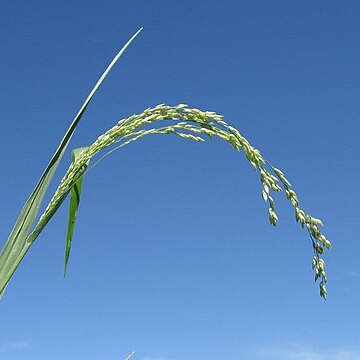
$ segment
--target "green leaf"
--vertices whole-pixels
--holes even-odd
[[[135,352],[132,352],[132,353],[128,355],[125,359],[125,360],[129,360],[132,359],[133,355],[134,357]]]
[[[65,253],[64,268],[64,276],[66,275],[67,267],[71,248],[75,223],[81,196],[83,175],[75,182],[75,183],[70,192],[70,201],[68,221],[68,227],[67,232]],[[73,149],[72,156],[72,161],[75,162],[78,158],[79,155],[84,148]],[[89,162],[85,165],[87,166]]]
[[[99,79],[81,107],[64,136],[37,184],[24,206],[4,247],[0,254],[0,296],[1,296],[8,282],[21,261],[23,257],[42,229],[38,229],[36,237],[29,235],[37,216],[40,206],[55,172],[76,128],[92,98],[112,68],[127,48],[140,32],[143,28],[140,28],[121,49],[111,62]],[[29,244],[28,238],[31,238],[31,243]],[[24,252],[25,244],[27,248]]]

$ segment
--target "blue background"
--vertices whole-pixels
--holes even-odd
[[[86,1],[12,0],[0,4],[0,113],[2,174],[1,178],[0,233],[3,245],[22,206],[81,103],[115,53],[140,26],[145,27],[95,97],[73,139],[70,148],[87,145],[120,119],[159,103],[187,103],[192,107],[219,112],[289,178],[299,195],[302,206],[325,223],[325,233],[334,245],[326,258],[329,298],[325,303],[319,296],[311,268],[312,248],[307,235],[295,222],[293,210],[281,193],[275,198],[280,220],[276,229],[270,226],[258,176],[244,158],[221,140],[199,144],[169,136],[148,137],[115,153],[86,176],[67,277],[63,279],[63,257],[67,215],[66,205],[59,211],[29,253],[10,284],[0,306],[0,359],[34,360],[123,359],[135,349],[135,360],[249,359],[360,360],[359,307],[359,157],[360,3],[356,1]],[[59,180],[71,158],[69,150],[55,178]]]

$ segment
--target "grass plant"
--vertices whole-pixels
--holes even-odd
[[[96,165],[106,156],[115,151],[148,135],[168,135],[175,136],[201,143],[214,137],[221,138],[237,151],[244,153],[248,161],[257,172],[261,183],[261,194],[268,207],[270,225],[276,226],[278,220],[273,196],[275,192],[284,192],[295,212],[296,221],[308,232],[314,253],[312,261],[312,265],[315,271],[315,280],[319,280],[320,292],[321,297],[326,298],[326,282],[325,263],[322,257],[325,249],[330,248],[331,244],[321,231],[322,221],[309,215],[301,206],[296,193],[284,173],[263,157],[260,151],[251,145],[245,137],[236,129],[223,120],[222,116],[215,113],[192,108],[185,104],[170,106],[162,104],[146,109],[141,113],[130,116],[121,120],[98,138],[89,146],[76,149],[72,151],[72,161],[42,215],[37,215],[49,185],[76,128],[93,96],[114,65],[142,29],[139,29],[117,54],[91,91],[75,117],[35,188],[24,206],[4,247],[0,254],[0,294],[3,294],[9,281],[30,248],[50,220],[68,196],[70,195],[70,204],[64,266],[65,274],[69,258],[73,236],[75,222],[81,196],[82,180],[89,170]],[[100,153],[100,159],[90,167],[91,159]]]

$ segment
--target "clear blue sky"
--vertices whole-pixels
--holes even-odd
[[[87,145],[119,119],[159,103],[187,103],[194,107],[216,111],[241,131],[270,160],[285,171],[298,193],[303,207],[325,222],[325,233],[334,245],[327,257],[329,299],[325,302],[319,296],[311,268],[312,248],[306,233],[295,223],[293,210],[281,194],[276,198],[280,225],[272,229],[267,220],[267,207],[260,197],[261,187],[258,176],[241,155],[219,140],[200,144],[168,136],[148,138],[127,147],[109,157],[85,179],[67,279],[62,278],[67,207],[62,208],[37,241],[13,279],[0,306],[0,359],[5,360],[120,360],[135,349],[137,360],[292,360],[360,360],[359,214],[360,52],[360,3],[356,1],[135,1],[68,1],[12,0],[0,4],[0,123],[2,138],[0,149],[2,165],[0,219],[1,244],[5,242],[17,215],[78,108],[104,68],[126,40],[142,25],[145,29],[129,49],[96,96],[71,143],[71,148]],[[69,151],[55,178],[59,180],[70,157]]]

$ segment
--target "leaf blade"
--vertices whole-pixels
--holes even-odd
[[[70,192],[70,200],[68,220],[68,225],[67,232],[65,249],[64,270],[64,276],[66,276],[66,273],[70,254],[75,224],[82,190],[82,186],[83,176],[80,177],[75,183]],[[75,162],[78,158],[81,152],[84,148],[73,149],[72,157],[72,161]],[[89,161],[86,165],[88,166]]]
[[[44,196],[62,157],[72,137],[74,132],[82,117],[87,107],[98,89],[118,60],[133,41],[142,30],[141,27],[128,41],[115,56],[106,69],[100,77],[75,116],[59,145],[49,162],[33,191],[30,195],[20,213],[5,245],[0,254],[0,297],[2,294],[7,284],[17,267],[17,265],[14,270],[14,264],[18,262],[17,257],[21,255],[29,234],[34,223]]]

